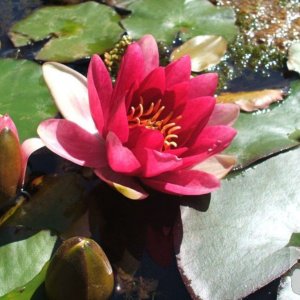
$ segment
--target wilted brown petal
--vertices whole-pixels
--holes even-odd
[[[225,93],[221,93],[217,98],[217,103],[235,103],[239,105],[241,110],[248,112],[257,111],[255,110],[268,108],[271,103],[278,101],[283,100],[284,91],[277,89],[266,89],[264,90],[260,90],[247,92]]]

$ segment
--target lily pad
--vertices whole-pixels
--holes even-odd
[[[51,96],[42,77],[41,67],[36,63],[24,60],[4,59],[0,59],[0,66],[1,71],[0,76],[0,114],[9,114],[12,118],[17,126],[19,135],[21,140],[37,135],[36,133],[36,129],[39,123],[44,119],[52,117],[56,114],[57,110],[51,98]]]
[[[223,181],[220,189],[211,195],[210,204],[207,211],[203,212],[197,206],[197,202],[184,203],[181,207],[181,220],[178,224],[177,245],[181,242],[177,256],[179,268],[188,287],[196,296],[194,298],[221,300],[226,299],[240,299],[280,276],[292,267],[300,256],[300,247],[288,246],[292,233],[300,231],[299,213],[300,209],[300,185],[299,168],[300,147],[270,159],[260,164],[253,169],[249,169],[234,177]]]
[[[9,35],[15,46],[22,46],[49,38],[51,38],[40,51],[36,54],[36,59],[45,61],[52,60],[62,62],[69,62],[77,60],[96,53],[102,53],[106,50],[113,47],[115,43],[119,40],[124,30],[118,24],[120,18],[113,9],[107,6],[92,1],[76,5],[45,7],[37,10],[28,17],[15,24],[10,30]]]
[[[234,126],[237,130],[238,134],[231,145],[225,152],[237,155],[238,161],[237,167],[240,168],[245,167],[254,162],[262,158],[267,157],[273,154],[290,148],[298,145],[300,141],[294,138],[296,129],[300,127],[300,81],[294,81],[291,86],[291,93],[285,100],[278,104],[273,104],[270,109],[259,111],[251,114],[247,113],[241,113],[239,118]]]
[[[219,35],[224,37],[227,41],[231,41],[235,37],[237,30],[235,24],[235,16],[233,10],[229,8],[223,8],[217,7],[207,0],[192,0],[188,1],[182,0],[165,1],[157,0],[139,0],[129,5],[127,8],[132,11],[132,15],[121,22],[128,33],[132,38],[137,39],[146,34],[152,34],[158,40],[171,44],[179,32],[184,40],[186,40],[198,35]]]
[[[292,70],[297,72],[300,73],[300,42],[296,42],[292,44],[289,49],[288,56],[287,66],[289,70]]]
[[[191,59],[191,68],[193,72],[199,72],[213,66],[217,65],[221,60],[225,53],[227,49],[227,43],[225,39],[220,36],[206,35],[197,36],[189,40],[179,47],[172,52],[171,57],[171,61],[176,60],[185,55],[189,55]]]
[[[0,234],[0,266],[1,264],[0,273],[0,296],[4,295],[12,290],[25,284],[32,280],[41,270],[47,261],[49,260],[56,242],[57,238],[56,236],[52,235],[47,231],[42,231],[38,233],[35,233],[29,230],[23,229],[17,229],[14,227],[2,227]]]
[[[49,264],[47,262],[45,265],[39,273],[30,281],[24,285],[20,286],[0,298],[0,300],[12,300],[16,299],[21,300],[25,300],[36,299],[36,294],[37,296],[38,291],[40,291],[38,299],[41,300],[47,300],[44,288],[41,288],[42,285],[45,279],[46,274],[47,270]]]

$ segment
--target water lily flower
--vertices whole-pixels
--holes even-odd
[[[11,118],[7,115],[0,115],[0,205],[5,205],[6,201],[15,196],[18,190],[23,186],[24,182],[26,167],[28,159],[32,152],[44,146],[41,140],[37,138],[27,139],[21,146],[20,144],[17,130],[15,125]]]
[[[136,42],[129,45],[122,60],[116,81],[113,86],[108,70],[99,56],[94,55],[91,60],[86,78],[77,72],[61,64],[52,62],[43,64],[43,74],[55,101],[65,119],[52,119],[42,122],[38,128],[38,134],[48,148],[62,157],[80,165],[93,168],[96,175],[130,199],[141,199],[148,196],[143,186],[148,186],[161,192],[178,195],[198,195],[211,192],[219,187],[220,183],[219,179],[231,169],[235,162],[232,157],[217,155],[228,146],[236,134],[236,130],[230,127],[238,116],[239,110],[237,106],[230,104],[216,104],[214,94],[218,79],[216,74],[204,74],[191,79],[191,61],[187,55],[165,67],[160,67],[157,44],[152,36],[148,35]]]

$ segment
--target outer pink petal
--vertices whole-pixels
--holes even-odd
[[[159,66],[159,56],[157,44],[153,36],[151,35],[145,35],[137,42],[141,48],[144,58],[144,77],[148,75],[151,71]]]
[[[5,114],[4,116],[0,115],[0,132],[5,128],[9,128],[15,135],[16,136],[18,141],[19,141],[19,138],[17,129],[13,121],[10,117],[9,115]]]
[[[38,128],[38,133],[41,139],[50,150],[64,158],[73,162],[79,165],[95,168],[99,168],[107,165],[105,147],[104,142],[98,134],[92,134],[83,129],[76,124],[67,120],[50,119],[41,123]]]
[[[112,85],[111,81],[110,76],[104,64],[101,59],[98,55],[94,55],[91,60],[88,71],[88,87],[89,101],[91,113],[98,130],[102,133],[103,129],[104,123],[108,116],[111,103],[112,89]]]
[[[217,88],[218,80],[218,75],[215,73],[206,73],[193,78],[189,81],[190,85],[189,94],[189,98],[194,98],[204,96],[214,96],[216,88]]]
[[[81,74],[66,66],[55,62],[48,62],[43,65],[43,72],[44,78],[48,86],[56,104],[56,105],[61,113],[66,119],[74,122],[89,132],[93,133],[97,132],[94,122],[91,115],[89,104],[86,78]]]
[[[95,170],[95,173],[98,177],[111,186],[126,197],[133,200],[139,200],[148,197],[148,195],[144,190],[133,177],[126,176],[115,172],[113,171],[108,167],[104,168],[103,168]]]
[[[207,124],[211,126],[216,125],[225,125],[229,126],[233,125],[239,116],[240,110],[239,106],[235,104],[231,104],[227,103],[229,104],[216,104],[215,108]]]
[[[162,174],[162,175],[152,178],[142,180],[145,184],[151,187],[156,190],[167,193],[171,194],[184,195],[197,195],[206,194],[211,192],[215,190],[220,186],[220,182],[215,176],[208,174],[204,172],[193,170],[185,170],[180,170]]]
[[[22,186],[24,183],[24,182],[26,171],[27,163],[29,158],[32,153],[45,146],[45,145],[41,139],[37,138],[31,138],[29,139],[28,139],[23,142],[21,147],[22,151],[22,170],[23,172],[21,180]]]
[[[113,171],[132,175],[136,174],[139,169],[140,169],[141,165],[138,160],[132,152],[128,148],[123,146],[121,142],[118,138],[113,132],[109,132],[106,139],[107,157],[109,164]]]
[[[191,68],[191,61],[189,56],[184,56],[179,59],[166,66],[165,70],[166,74],[166,84],[167,88],[169,88],[174,85],[181,82],[190,80]]]
[[[235,129],[227,126],[211,126],[205,128],[197,138],[188,145],[187,144],[188,150],[184,154],[183,161],[184,159],[184,166],[187,167],[199,163],[203,161],[209,157],[221,152],[226,148],[227,148],[237,133]]]
[[[220,179],[226,176],[236,164],[237,160],[235,156],[221,154],[217,154],[192,167],[192,170],[197,170],[205,172],[213,175],[219,179]]]
[[[141,149],[135,153],[139,160],[142,165],[141,174],[142,177],[151,177],[159,175],[159,174],[177,169],[182,165],[182,159],[181,159],[174,155],[169,153],[163,152],[158,151],[150,149]]]

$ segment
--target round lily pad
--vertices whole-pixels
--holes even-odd
[[[0,280],[1,284],[0,289],[0,297],[10,291],[27,283],[35,277],[41,270],[44,265],[50,258],[56,242],[57,238],[55,235],[51,235],[50,231],[41,231],[38,233],[25,229],[18,229],[14,227],[3,227],[0,232],[1,236],[0,241],[0,261],[1,265],[0,272]]]
[[[228,153],[235,154],[238,159],[238,167],[245,167],[254,162],[262,158],[267,157],[275,153],[288,149],[297,145],[300,143],[299,137],[300,119],[300,81],[292,82],[290,95],[284,100],[277,104],[273,104],[269,109],[262,110],[252,113],[241,113],[238,120],[234,125],[238,132],[238,134],[231,145],[226,151]]]
[[[45,7],[37,10],[28,17],[15,24],[10,30],[9,35],[15,46],[21,46],[49,38],[49,40],[41,50],[36,54],[36,59],[47,61],[52,60],[62,62],[69,62],[77,60],[96,53],[102,53],[113,46],[120,38],[123,30],[118,24],[120,18],[112,8],[95,2],[88,2],[77,5]]]
[[[0,115],[9,114],[16,124],[21,141],[27,138],[37,136],[36,129],[39,123],[43,120],[54,116],[57,111],[47,87],[43,80],[41,68],[38,64],[26,60],[0,59],[0,67],[1,71],[0,76]]]
[[[236,176],[223,181],[220,189],[211,195],[208,209],[204,211],[200,209],[201,200],[182,204],[181,211],[181,220],[178,224],[177,238],[179,243],[178,264],[189,291],[193,291],[196,296],[204,300],[241,299],[280,276],[292,267],[300,257],[300,245],[294,237],[294,243],[290,242],[292,236],[300,231],[299,215],[300,205],[300,179],[299,174],[300,168],[297,162],[300,156],[300,148],[288,152],[269,159],[255,167],[247,170]]]
[[[135,39],[137,39],[146,34],[152,34],[158,40],[171,44],[178,33],[186,40],[198,35],[219,35],[224,37],[227,41],[231,41],[235,37],[237,30],[235,24],[235,16],[233,10],[229,8],[225,8],[217,7],[207,0],[192,0],[188,1],[182,0],[165,1],[157,0],[139,0],[131,4],[126,8],[132,11],[132,14],[122,22],[129,35]]]

